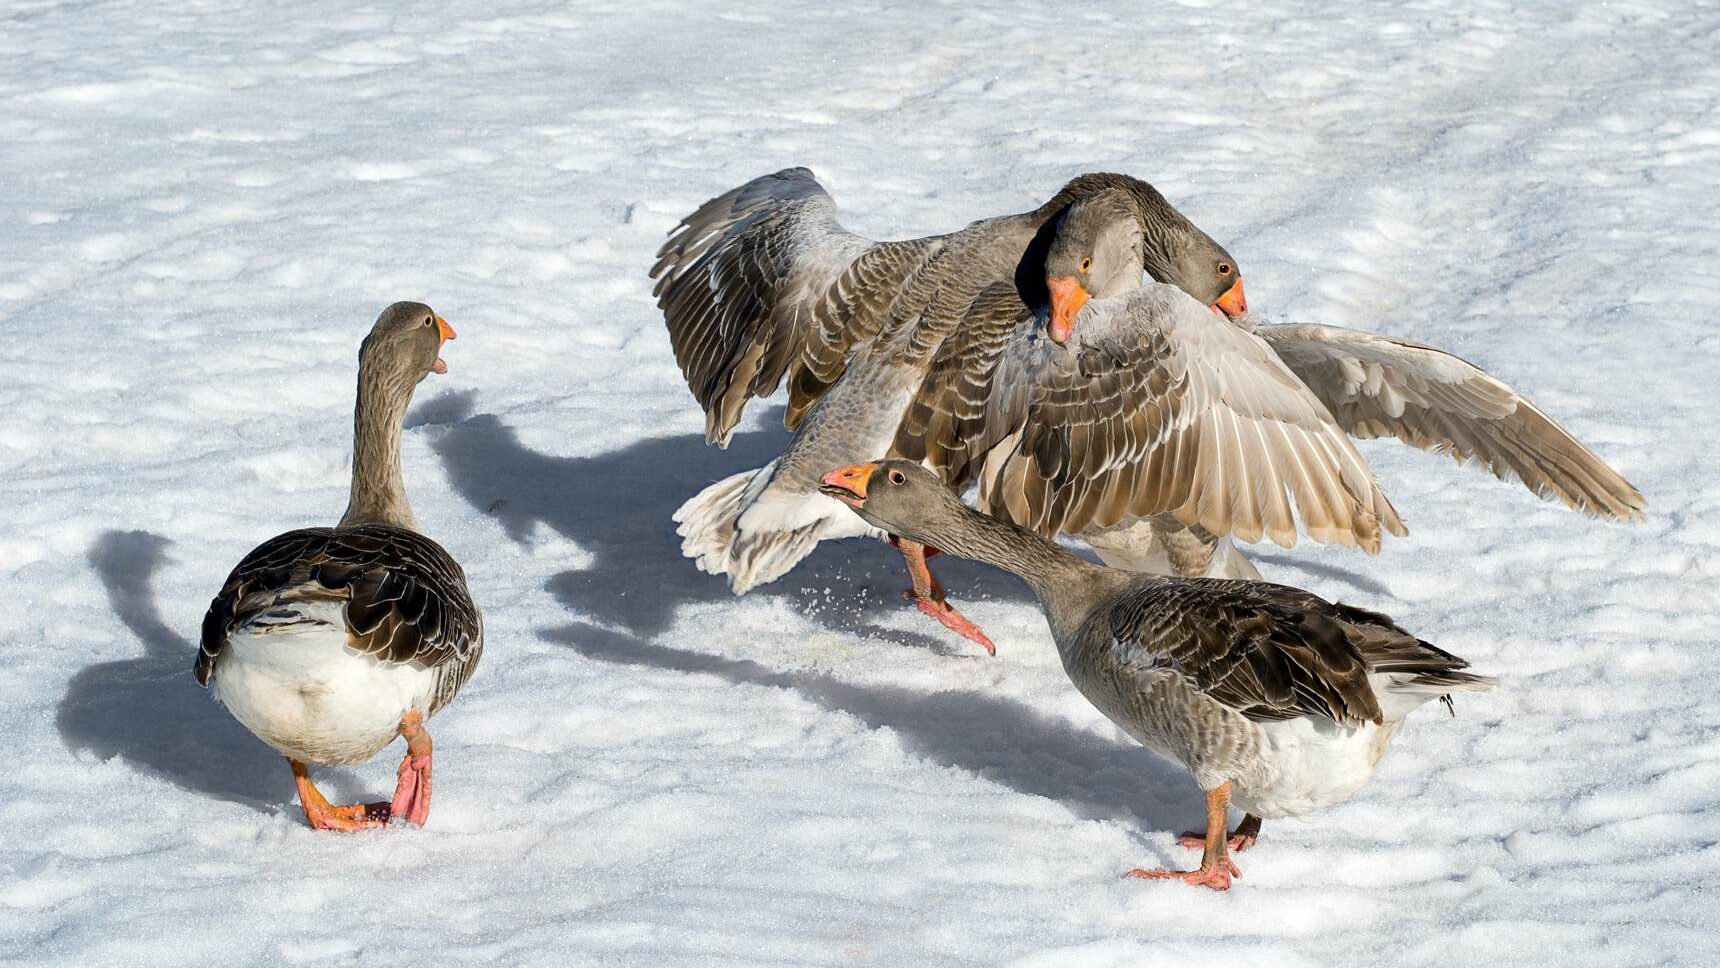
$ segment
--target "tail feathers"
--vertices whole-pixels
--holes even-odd
[[[695,559],[700,570],[712,574],[725,574],[731,546],[734,540],[738,518],[746,508],[749,485],[767,467],[738,473],[710,485],[679,507],[671,519],[678,523],[677,534],[683,538],[682,551],[684,556]]]
[[[1490,690],[1498,685],[1497,677],[1452,671],[1436,672],[1394,676],[1390,687],[1392,691],[1410,695],[1440,696],[1452,692],[1481,692]]]
[[[744,594],[754,587],[771,582],[785,574],[809,554],[830,531],[829,522],[821,521],[790,531],[742,532],[731,548],[727,564],[731,589],[736,595]]]
[[[741,529],[738,521],[753,503],[771,476],[774,464],[758,470],[738,473],[711,485],[681,506],[672,517],[679,525],[683,556],[694,559],[702,572],[729,576],[731,590],[738,595],[783,576],[809,554],[821,540],[873,533],[857,516],[845,513],[815,519],[798,527]],[[842,511],[831,501],[832,510]]]
[[[1383,676],[1385,682],[1381,683],[1376,678],[1376,694],[1385,720],[1389,722],[1400,721],[1417,708],[1436,699],[1444,702],[1448,709],[1454,711],[1451,695],[1456,692],[1478,692],[1490,690],[1497,685],[1497,678],[1458,671],[1435,671],[1416,673],[1388,673]]]

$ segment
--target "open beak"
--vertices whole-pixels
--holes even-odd
[[[821,493],[828,495],[855,509],[863,507],[867,492],[867,487],[870,476],[877,468],[876,463],[863,463],[838,468],[829,472],[823,476],[820,489]]]
[[[457,338],[457,334],[445,318],[439,315],[435,317],[440,339],[443,343]],[[445,375],[448,371],[447,364],[439,357],[432,367],[432,372]]]
[[[1046,281],[1050,296],[1051,311],[1047,329],[1048,338],[1060,345],[1066,343],[1072,333],[1075,318],[1090,297],[1083,285],[1072,276],[1048,277]]]
[[[1214,308],[1231,318],[1241,317],[1247,313],[1247,303],[1242,279],[1239,277],[1236,281],[1214,304]]]

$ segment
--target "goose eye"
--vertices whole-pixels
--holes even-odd
[[[1228,275],[1231,271],[1231,267],[1229,263],[1221,263],[1217,266],[1217,270],[1220,275]]]
[[[435,322],[435,317],[432,315],[425,320],[425,324],[427,327],[434,326]]]
[[[905,475],[899,470],[891,470],[888,474],[888,479],[892,485],[901,485],[905,483]]]
[[[1080,271],[1084,273],[1088,272],[1090,269],[1092,261],[1090,257],[1086,258],[1083,258],[1080,264]]]

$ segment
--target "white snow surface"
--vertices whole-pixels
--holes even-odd
[[[1720,252],[1720,8],[1696,2],[1224,3],[598,3],[495,0],[411,4],[15,1],[0,11],[0,632],[0,958],[35,965],[341,964],[388,965],[1712,965],[1720,962],[1720,713],[1715,696],[1720,463],[1715,454]],[[1413,531],[1374,558],[1310,545],[1257,549],[1267,576],[1382,611],[1503,680],[1500,690],[1421,710],[1356,799],[1318,815],[1269,823],[1229,894],[1122,878],[1129,867],[1193,863],[1172,837],[1201,819],[1193,781],[1123,738],[1073,691],[1025,589],[1003,573],[937,559],[950,593],[1002,646],[991,660],[901,603],[899,561],[877,541],[832,542],[786,579],[739,600],[677,553],[670,511],[707,482],[765,461],[785,440],[776,403],[758,402],[729,451],[706,447],[645,277],[663,233],[700,202],[755,175],[802,163],[818,173],[858,232],[913,236],[1032,206],[1084,169],[1145,176],[1240,259],[1253,304],[1273,319],[1332,323],[1431,341],[1486,367],[1530,395],[1640,486],[1651,504],[1645,524],[1599,524],[1443,458],[1382,441],[1363,447]],[[446,374],[421,384],[404,449],[418,519],[465,564],[489,633],[483,667],[435,722],[436,795],[430,825],[340,836],[305,827],[285,764],[229,717],[189,675],[201,614],[232,564],[267,536],[337,519],[346,498],[356,346],[380,308],[397,299],[427,300],[459,329]],[[386,797],[400,746],[365,766],[318,773],[335,800]]]

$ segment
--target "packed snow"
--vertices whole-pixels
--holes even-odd
[[[1695,2],[1326,4],[944,3],[613,4],[493,0],[357,7],[343,2],[19,2],[0,12],[0,602],[0,959],[43,966],[237,964],[774,965],[1714,965],[1720,961],[1720,707],[1716,699],[1720,462],[1714,451],[1720,260],[1720,8]],[[665,231],[705,198],[789,164],[813,168],[856,230],[880,238],[927,234],[1035,205],[1075,172],[1118,169],[1150,180],[1240,259],[1256,310],[1427,340],[1483,365],[1529,395],[1640,486],[1651,506],[1645,524],[1599,524],[1477,472],[1387,441],[1363,447],[1413,532],[1374,557],[1311,545],[1256,549],[1267,577],[1382,611],[1503,681],[1500,690],[1421,710],[1354,801],[1302,820],[1269,821],[1230,893],[1123,879],[1124,870],[1192,861],[1172,838],[1201,819],[1190,777],[1122,737],[1070,687],[1026,589],[998,571],[936,559],[950,596],[1001,645],[992,660],[902,603],[899,559],[876,541],[832,542],[786,579],[740,599],[679,556],[669,513],[707,482],[766,461],[785,441],[779,404],[759,401],[728,451],[706,447],[645,276]],[[189,675],[201,614],[232,564],[267,536],[337,519],[346,498],[356,346],[380,308],[398,298],[428,301],[460,332],[418,394],[405,442],[408,489],[421,524],[465,563],[489,645],[473,682],[434,722],[437,787],[430,825],[342,836],[306,828],[286,764],[227,715]],[[317,772],[335,800],[385,797],[398,759],[390,752],[362,767]]]

